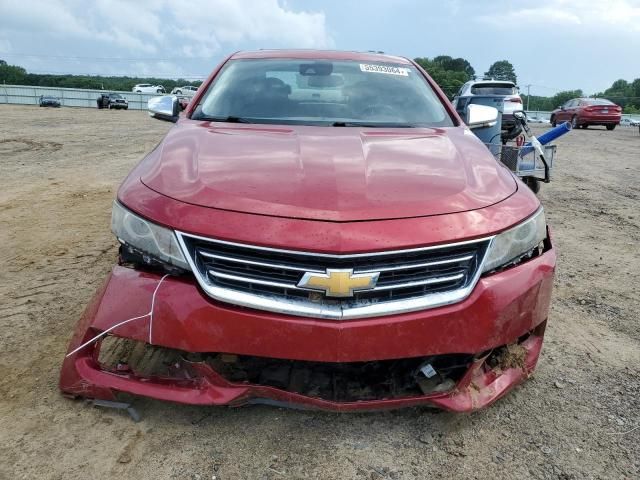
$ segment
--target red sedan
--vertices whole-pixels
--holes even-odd
[[[261,51],[236,53],[219,65],[181,115],[175,96],[150,100],[152,116],[177,122],[162,142],[134,168],[120,188],[113,206],[112,229],[120,245],[119,260],[79,321],[62,368],[60,386],[65,395],[115,401],[122,392],[182,403],[237,406],[254,402],[342,411],[388,408],[425,404],[455,411],[470,411],[491,404],[529,376],[538,361],[548,316],[556,259],[542,207],[533,192],[498,162],[460,119],[443,93],[418,65],[404,58],[366,53],[322,51]]]
[[[620,123],[622,110],[621,107],[606,99],[580,98],[570,100],[560,107],[553,111],[550,119],[551,123],[554,127],[558,124],[567,121],[571,122],[572,128],[588,128],[588,126],[597,125],[605,126],[609,130],[613,130]]]

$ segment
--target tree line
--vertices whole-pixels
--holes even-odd
[[[625,114],[640,114],[640,78],[630,83],[624,80],[616,80],[611,87],[602,92],[589,96],[592,98],[600,98],[607,99],[622,107]],[[522,95],[524,105],[530,110],[549,111],[559,107],[569,100],[581,97],[588,97],[579,89],[577,90],[561,91],[551,97]]]
[[[60,74],[40,74],[28,73],[24,68],[9,64],[5,61],[0,59],[0,84],[26,85],[33,86],[68,88],[90,89],[124,91],[131,91],[135,84],[146,83],[163,86],[168,93],[175,87],[188,85],[199,86],[201,82],[182,79],[170,79],[154,77],[103,76]]]
[[[475,70],[467,59],[459,58],[453,58],[449,56],[441,55],[430,59],[426,57],[419,57],[414,59],[417,64],[423,67],[451,100],[464,84],[470,80],[476,78]],[[485,72],[484,77],[499,80],[507,80],[517,83],[517,77],[513,65],[506,60],[501,60],[493,63],[487,72]]]
[[[24,68],[14,65],[10,65],[5,61],[0,59],[0,83],[8,84],[110,90],[130,91],[136,83],[150,83],[156,85],[163,85],[168,92],[176,86],[190,85],[197,86],[202,82],[179,79],[171,79],[152,77],[137,77],[41,74],[28,73]],[[464,84],[477,76],[475,70],[467,59],[441,55],[431,58],[419,57],[414,60],[427,71],[451,100]],[[640,77],[630,82],[623,79],[614,81],[610,88],[592,96],[599,98],[606,98],[623,107],[625,113],[640,113]],[[559,92],[552,96],[522,95],[524,106],[532,110],[550,111],[573,98],[585,96],[584,92],[579,89]],[[517,77],[514,67],[508,60],[500,60],[493,63],[485,73],[484,77],[511,81],[517,84]]]

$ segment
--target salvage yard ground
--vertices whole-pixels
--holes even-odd
[[[121,412],[101,409],[63,398],[57,390],[58,372],[75,322],[116,259],[116,243],[109,229],[111,203],[118,185],[133,165],[160,140],[171,125],[150,119],[145,112],[63,108],[54,110],[0,105],[0,368],[0,479],[68,479],[72,478],[283,479],[294,478],[351,479],[498,478],[625,479],[640,478],[640,227],[640,138],[637,129],[619,127],[611,133],[599,128],[575,131],[560,139],[554,181],[540,192],[560,256],[552,311],[541,361],[534,377],[491,408],[471,415],[455,415],[421,408],[379,413],[335,414],[255,406],[237,409],[191,407],[141,399],[135,404],[144,419],[136,424]]]

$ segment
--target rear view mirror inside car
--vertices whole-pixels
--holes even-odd
[[[299,73],[304,76],[326,76],[330,75],[333,71],[333,64],[329,62],[315,62],[313,63],[305,64],[301,64],[299,68]]]
[[[307,84],[309,87],[326,88],[331,88],[340,87],[344,85],[344,78],[340,75],[328,75],[326,76],[312,76],[308,78]]]

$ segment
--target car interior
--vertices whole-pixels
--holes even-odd
[[[306,119],[312,121],[347,121],[382,122],[407,125],[451,125],[451,120],[440,102],[428,86],[420,79],[408,76],[361,72],[356,64],[343,67],[340,72],[312,72],[296,65],[296,71],[290,69],[274,69],[265,64],[263,69],[248,69],[240,71],[231,82],[222,75],[217,93],[208,92],[199,110],[207,116],[220,117],[230,116],[257,119]],[[415,76],[419,74],[413,70],[410,75]]]

